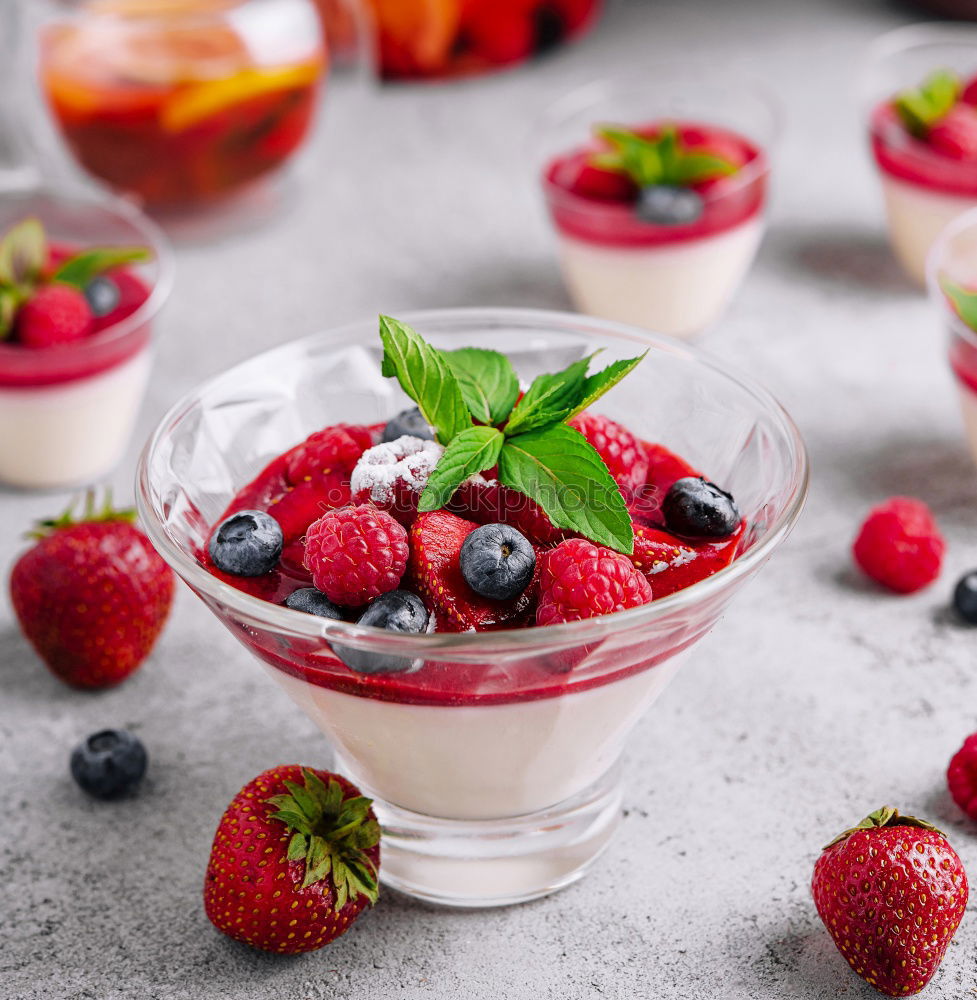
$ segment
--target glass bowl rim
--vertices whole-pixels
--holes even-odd
[[[36,186],[15,189],[0,194],[0,203],[9,200],[39,196],[74,207],[101,209],[132,226],[141,236],[154,255],[149,263],[155,263],[157,273],[148,297],[133,313],[97,334],[71,344],[49,348],[42,352],[31,352],[31,358],[56,363],[123,341],[139,331],[156,317],[170,296],[174,284],[175,264],[172,247],[162,228],[128,200],[104,193],[96,193],[84,188],[61,187],[43,183]],[[24,349],[0,343],[0,358],[24,358]],[[35,357],[43,352],[43,359]]]
[[[159,422],[140,455],[135,483],[136,502],[143,529],[166,561],[194,591],[220,603],[233,614],[295,636],[327,640],[358,649],[422,657],[448,650],[463,653],[569,646],[595,641],[613,632],[650,625],[678,611],[692,607],[757,569],[791,530],[802,512],[809,488],[810,466],[807,450],[797,425],[773,395],[750,377],[710,355],[672,338],[612,321],[571,313],[538,309],[494,307],[469,307],[402,312],[398,318],[415,327],[428,322],[498,324],[575,332],[580,323],[589,324],[592,332],[670,353],[707,368],[744,390],[777,422],[793,459],[790,497],[759,542],[715,574],[659,600],[610,615],[550,626],[460,633],[394,634],[379,628],[319,618],[262,600],[219,580],[169,538],[154,507],[150,466],[163,440],[203,395],[232,384],[239,373],[276,353],[283,356],[325,339],[346,342],[366,328],[366,319],[321,331],[257,354],[196,387],[176,402]]]
[[[940,269],[949,245],[955,237],[965,230],[977,228],[977,206],[964,212],[945,226],[928,252],[926,263],[926,280],[929,298],[947,322],[953,335],[967,342],[977,351],[977,332],[967,325],[952,306],[940,286]]]

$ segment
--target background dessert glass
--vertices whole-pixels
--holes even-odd
[[[650,357],[599,406],[637,432],[658,438],[732,490],[749,524],[740,558],[710,578],[652,604],[614,616],[552,627],[477,633],[406,636],[306,616],[252,597],[217,580],[197,559],[214,523],[238,489],[272,458],[326,423],[382,421],[404,407],[407,398],[381,374],[376,321],[307,338],[259,356],[206,384],[174,407],[153,436],[141,460],[136,493],[144,527],[163,556],[326,734],[336,751],[337,767],[375,799],[385,833],[382,876],[387,883],[418,897],[462,907],[520,902],[552,891],[579,878],[607,843],[619,820],[622,791],[619,761],[628,733],[674,674],[682,653],[709,630],[739,587],[757,571],[798,518],[807,488],[807,458],[798,431],[767,392],[675,342],[623,326],[560,313],[487,309],[432,312],[403,317],[438,346],[486,346],[509,354],[522,378],[560,366],[603,346],[605,363],[650,346]],[[384,675],[354,674],[337,659],[329,644],[402,658],[411,671]]]
[[[911,136],[885,108],[894,96],[907,88],[917,88],[934,70],[953,70],[966,80],[977,73],[977,28],[972,25],[920,24],[897,29],[876,39],[867,52],[859,87],[873,154],[881,182],[892,249],[907,274],[920,285],[925,285],[927,256],[938,235],[950,221],[977,204],[977,173],[972,162],[950,160]]]
[[[117,190],[134,196],[155,209],[180,209],[213,203],[278,170],[302,144],[311,125],[327,60],[317,12],[310,0],[86,0],[68,6],[43,29],[40,62],[41,83],[56,122],[76,160],[85,170]]]
[[[35,189],[0,193],[0,233],[29,215],[41,219],[51,241],[75,246],[145,246],[153,252],[152,260],[133,267],[151,290],[148,299],[127,318],[94,335],[69,344],[35,351],[0,341],[0,482],[26,488],[54,488],[89,483],[108,473],[121,458],[133,430],[150,372],[152,323],[170,293],[174,270],[167,241],[158,228],[127,202],[83,195],[71,196],[60,190]]]
[[[960,216],[946,228],[932,248],[928,263],[928,282],[930,298],[946,328],[949,338],[949,361],[957,385],[966,434],[975,460],[977,462],[977,333],[963,321],[945,294],[941,282],[947,279],[969,290],[977,291],[977,208]]]
[[[648,70],[637,76],[597,82],[572,92],[551,107],[540,124],[536,163],[558,242],[563,274],[572,299],[580,311],[676,336],[694,335],[717,321],[741,283],[753,261],[763,235],[771,155],[779,132],[779,114],[775,101],[759,83],[693,64]],[[660,122],[695,123],[731,130],[758,147],[761,155],[705,195],[706,210],[701,221],[691,225],[664,226],[634,221],[632,205],[589,201],[553,182],[550,171],[558,157],[593,143],[593,126],[611,123],[632,129]]]

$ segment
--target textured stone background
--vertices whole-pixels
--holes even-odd
[[[0,997],[198,1000],[468,997],[545,1000],[596,996],[726,1000],[873,996],[849,972],[818,923],[806,886],[817,850],[829,835],[886,801],[940,822],[977,875],[977,832],[961,820],[944,791],[943,768],[965,734],[976,728],[975,633],[952,624],[945,611],[952,580],[977,560],[977,481],[963,442],[939,331],[922,296],[904,284],[885,250],[879,199],[850,93],[858,57],[874,34],[919,15],[873,0],[788,2],[634,1],[621,7],[582,45],[539,66],[467,84],[358,95],[337,84],[303,175],[301,195],[273,224],[220,242],[181,247],[177,292],[160,325],[158,363],[139,438],[176,398],[206,376],[275,343],[379,311],[480,304],[565,307],[550,240],[523,154],[535,111],[574,83],[663,56],[698,55],[723,68],[741,65],[774,81],[788,110],[769,235],[741,296],[706,345],[767,382],[794,414],[811,445],[815,477],[809,509],[791,540],[741,598],[635,733],[627,762],[626,817],[616,841],[586,882],[541,902],[495,912],[443,913],[390,894],[348,936],[319,954],[290,961],[264,957],[224,940],[206,923],[200,880],[218,814],[243,781],[276,762],[329,760],[322,739],[187,591],[150,663],[120,690],[93,697],[62,688],[34,659],[0,600]],[[907,600],[883,596],[853,576],[846,553],[856,520],[871,503],[898,490],[932,502],[950,541],[945,576],[932,590]],[[151,750],[151,773],[141,796],[106,806],[85,799],[66,775],[69,747],[96,727],[122,724],[136,729]],[[928,996],[958,999],[977,993],[977,919],[970,912]],[[63,497],[1,494],[0,564],[12,561],[28,520],[58,508]],[[127,495],[138,445],[114,482]]]

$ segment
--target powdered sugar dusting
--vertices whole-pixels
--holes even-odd
[[[391,503],[394,498],[394,484],[399,481],[417,493],[422,492],[431,473],[444,453],[444,448],[436,442],[406,435],[389,442],[382,443],[364,451],[352,473],[350,486],[353,496],[368,493],[372,501],[379,505]]]

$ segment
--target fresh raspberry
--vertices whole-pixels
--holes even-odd
[[[606,417],[584,412],[570,421],[570,425],[582,434],[597,451],[625,495],[628,500],[644,486],[648,468],[648,460],[641,442],[622,425]]]
[[[969,161],[977,160],[977,109],[967,104],[958,104],[943,118],[929,128],[926,136],[928,144],[937,149],[945,155],[956,160]]]
[[[371,503],[382,510],[389,511],[404,527],[409,527],[417,517],[418,502],[430,475],[444,452],[443,447],[435,442],[404,435],[391,442],[382,443],[363,452],[352,473],[350,485],[354,504]]]
[[[652,599],[652,590],[646,579],[626,556],[579,538],[564,541],[543,556],[540,578],[540,600],[537,612],[537,625],[547,625],[595,617],[643,605]]]
[[[590,162],[588,154],[575,162],[572,168],[568,163],[567,172],[563,182],[574,195],[595,201],[629,204],[637,199],[638,189],[628,175],[596,166]]]
[[[61,284],[52,284],[40,288],[18,311],[16,321],[17,338],[24,347],[42,349],[72,342],[83,338],[91,332],[93,319],[91,309],[83,294],[72,286]]]
[[[853,547],[854,560],[868,576],[893,591],[906,594],[917,591],[933,582],[939,575],[945,544],[929,508],[919,499],[896,496],[872,509],[862,526]]]
[[[526,495],[504,486],[497,481],[475,476],[462,483],[452,499],[449,509],[463,517],[481,524],[501,523],[516,528],[533,543],[543,545],[555,543],[563,539],[568,533],[556,527],[538,504]]]
[[[328,512],[310,526],[306,535],[305,566],[312,575],[314,586],[336,604],[354,607],[362,605],[398,587],[406,569],[409,552],[406,530],[389,515],[371,506],[341,508]]]
[[[972,819],[977,820],[977,732],[967,737],[962,746],[952,758],[947,769],[947,783],[951,796],[960,809]]]
[[[325,428],[312,434],[303,442],[291,450],[286,457],[286,472],[288,481],[294,485],[320,478],[329,477],[337,473],[348,479],[364,451],[372,447],[373,439],[368,427],[340,424]]]

